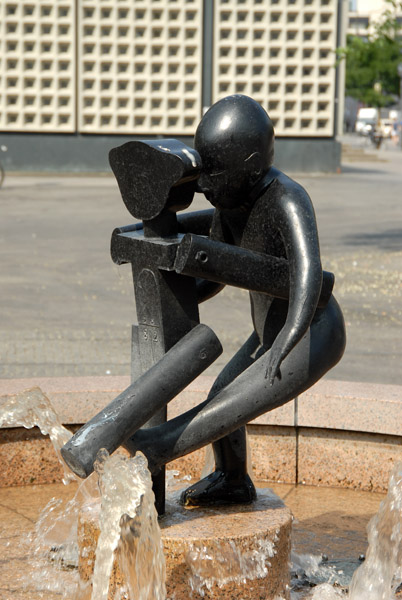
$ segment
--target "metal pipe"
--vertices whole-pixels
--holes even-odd
[[[85,478],[92,472],[98,451],[103,447],[111,454],[143,425],[211,364],[222,353],[222,347],[216,335],[208,326],[201,324],[195,327],[178,342],[155,364],[77,432],[61,450],[62,457],[71,470],[80,477]]]

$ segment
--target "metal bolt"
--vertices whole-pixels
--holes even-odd
[[[206,252],[204,251],[198,251],[195,256],[195,259],[200,262],[205,263],[208,261],[208,256]]]

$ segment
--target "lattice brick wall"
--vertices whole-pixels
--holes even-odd
[[[202,49],[202,0],[0,0],[0,129],[7,131],[44,131],[71,132],[76,130],[91,133],[170,134],[193,134],[201,115]],[[337,20],[336,0],[215,0],[213,100],[235,92],[246,93],[260,101],[274,120],[277,135],[300,136],[333,135],[335,71],[333,67]],[[76,64],[79,64],[76,90]]]
[[[79,128],[81,132],[108,133],[163,134],[193,134],[201,115],[202,41],[202,0],[81,0],[79,12],[79,111],[80,115]]]
[[[336,0],[248,0],[215,0],[214,94],[214,100],[233,93],[242,93],[252,96],[266,108],[274,122],[276,134],[283,136],[332,136],[334,126],[335,51],[336,43],[337,9]]]
[[[7,131],[48,131],[71,132],[75,130],[75,0],[0,0],[0,129]]]

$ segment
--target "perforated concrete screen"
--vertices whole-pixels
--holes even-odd
[[[80,111],[79,126],[81,131],[100,133],[171,134],[193,134],[201,115],[202,45],[202,0],[81,0],[79,11],[79,103]]]
[[[335,77],[335,57],[337,21],[337,8],[335,0],[215,0],[214,61],[214,100],[233,93],[242,93],[252,96],[267,109],[275,125],[276,136],[329,136],[333,134]]]
[[[277,136],[332,136],[334,127],[335,55],[337,24],[337,0],[214,0],[214,23],[207,18],[207,33],[213,26],[212,75],[207,62],[203,65],[203,0],[0,0],[0,131],[77,132],[101,134],[116,133],[139,135],[193,135],[202,114],[203,80],[212,82],[212,101],[232,93],[245,93],[255,98],[266,108],[274,121]]]
[[[0,129],[4,131],[48,131],[71,132],[75,129],[75,0],[0,0]]]

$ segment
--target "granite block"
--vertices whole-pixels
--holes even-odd
[[[252,470],[254,479],[259,480],[272,481],[284,483],[296,483],[296,433],[294,428],[256,425],[253,424],[248,426],[248,439],[251,452],[251,456]]]
[[[386,490],[389,466],[400,457],[402,410],[402,386],[371,384],[322,380],[295,400],[249,423],[252,468],[255,479],[295,483],[295,472],[299,470],[299,480],[314,485],[333,485],[364,489]],[[0,399],[20,392],[38,385],[49,398],[63,423],[74,429],[90,418],[121,392],[130,382],[129,377],[103,377],[53,378],[42,378],[15,380],[0,380]],[[61,480],[62,472],[47,437],[42,437],[37,429],[26,430],[3,426],[0,430],[0,486],[56,482]],[[213,382],[214,377],[200,376],[169,404],[170,419],[204,400]],[[205,451],[201,450],[171,463],[168,468],[178,470],[182,476],[200,477],[203,469]],[[355,447],[360,459],[353,460]]]
[[[399,436],[401,432],[402,414],[402,386],[382,384],[347,382],[328,380],[321,380],[298,398],[298,426],[389,434]]]
[[[28,429],[16,428],[14,429],[1,429],[0,434],[0,487],[61,482],[64,475],[63,469],[56,456],[52,445],[48,436],[43,436],[38,428]]]
[[[354,432],[333,431],[318,429],[307,429],[301,428],[298,437],[298,482],[306,485],[341,487],[370,491],[383,492],[387,491],[389,476],[395,463],[402,460],[402,437],[379,435]]]
[[[200,479],[204,468],[206,455],[207,451],[205,447],[194,452],[168,463],[167,468],[173,470],[180,472],[178,476],[180,478],[184,476],[187,478],[196,479]]]
[[[160,521],[162,540],[166,565],[167,600],[202,600],[222,599],[241,600],[273,600],[278,597],[288,599],[290,543],[292,516],[290,511],[271,490],[260,490],[257,499],[252,505],[242,505],[205,509],[186,509],[174,502],[167,502],[167,513]],[[95,547],[99,536],[99,503],[94,502],[81,512],[78,529],[78,540],[80,552],[79,569],[81,579],[85,582],[90,580],[94,566]],[[114,563],[109,590],[109,600],[113,599],[124,582],[124,576],[116,558]],[[261,568],[256,569],[257,555],[262,556]],[[211,564],[210,556],[216,558]]]

